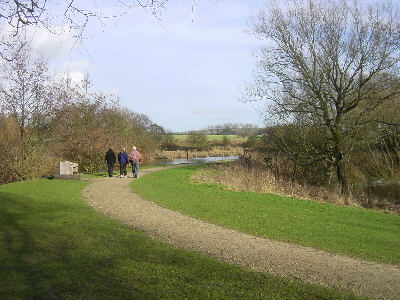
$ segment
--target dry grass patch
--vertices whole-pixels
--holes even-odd
[[[319,202],[330,203],[341,206],[371,206],[371,201],[368,201],[368,205],[361,199],[354,197],[346,197],[340,194],[339,189],[313,186],[299,184],[298,182],[275,177],[273,173],[264,167],[257,165],[249,167],[239,162],[227,164],[215,164],[211,165],[207,168],[203,168],[198,170],[193,177],[193,181],[204,183],[216,183],[225,186],[231,190],[276,194],[308,200],[314,200]]]

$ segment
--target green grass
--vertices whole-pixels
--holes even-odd
[[[116,221],[107,218],[91,209],[81,197],[81,190],[88,184],[82,181],[38,180],[0,186],[0,294],[2,299],[191,299],[230,299],[234,298],[251,299],[353,299],[353,296],[321,287],[259,273],[218,261],[200,254],[188,251],[173,249],[163,243],[152,240],[143,233],[122,225]]]
[[[190,182],[190,177],[197,167],[186,167],[176,169],[164,170],[146,175],[133,183],[133,190],[142,196],[163,206],[212,223],[235,229],[255,235],[312,247],[334,253],[344,254],[350,256],[367,260],[400,265],[400,216],[354,207],[339,207],[332,205],[268,194],[230,191],[221,186],[212,184],[195,184]]]

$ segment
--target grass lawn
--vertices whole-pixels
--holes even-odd
[[[354,299],[354,296],[317,286],[259,273],[218,261],[200,254],[171,248],[163,243],[152,240],[143,233],[127,227],[96,212],[81,198],[81,190],[88,184],[82,181],[38,180],[0,186],[0,294],[2,299],[158,299],[162,298],[175,299],[203,299],[207,298],[222,299],[231,298],[254,299]],[[176,180],[191,172],[189,168],[172,174]],[[155,178],[149,175],[145,180],[154,182]],[[146,184],[144,180],[139,184]]]
[[[334,253],[338,253],[367,260],[400,265],[400,216],[354,207],[338,207],[330,204],[320,203],[269,194],[229,191],[220,185],[191,183],[190,176],[198,167],[185,167],[176,169],[164,170],[149,174],[132,183],[134,191],[142,196],[163,206],[212,223],[235,229],[255,235],[312,247]]]

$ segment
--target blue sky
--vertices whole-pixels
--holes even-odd
[[[120,97],[122,105],[140,113],[146,114],[156,123],[171,131],[184,131],[200,129],[212,125],[227,123],[249,123],[262,126],[263,122],[259,114],[259,103],[240,103],[241,89],[250,80],[255,61],[252,53],[260,42],[245,32],[250,17],[258,12],[263,6],[264,1],[225,0],[196,0],[192,15],[192,0],[171,0],[162,12],[161,20],[154,20],[151,12],[135,7],[127,15],[106,21],[106,27],[92,19],[85,31],[86,38],[82,46],[72,46],[70,42],[63,40],[62,36],[49,38],[45,36],[35,38],[36,49],[43,52],[48,56],[54,73],[69,71],[73,77],[78,78],[88,71],[96,89],[117,93]],[[105,15],[115,13],[115,8],[101,7]]]
[[[161,20],[154,20],[151,11],[137,7],[132,9],[124,16],[106,20],[104,25],[92,18],[84,33],[86,38],[81,45],[74,45],[65,27],[54,28],[58,35],[50,35],[42,30],[35,34],[34,49],[48,57],[53,72],[60,73],[69,72],[74,79],[82,78],[85,73],[89,72],[95,89],[115,93],[121,98],[121,105],[129,108],[136,112],[146,114],[155,122],[168,130],[180,132],[201,129],[211,125],[226,123],[248,123],[263,126],[263,120],[260,114],[263,103],[244,103],[240,101],[242,88],[252,80],[252,71],[255,65],[255,59],[252,53],[261,43],[245,31],[250,17],[258,13],[264,6],[266,1],[258,0],[179,0],[169,0],[166,9],[162,11]],[[96,9],[106,16],[118,14],[114,1],[100,0],[74,0],[79,5],[88,5],[93,9],[93,2],[97,5]],[[398,8],[400,0],[393,0],[394,6]],[[195,2],[193,14],[191,8]],[[368,0],[375,2],[381,0]],[[362,4],[367,0],[361,0]]]

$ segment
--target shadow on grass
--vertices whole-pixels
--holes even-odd
[[[1,244],[0,253],[0,275],[2,282],[0,289],[0,293],[4,299],[15,299],[19,298],[32,299],[98,298],[147,296],[146,291],[137,291],[131,286],[128,290],[123,278],[118,278],[118,272],[110,272],[107,270],[119,270],[118,265],[112,254],[115,249],[108,248],[100,249],[105,244],[101,239],[110,232],[93,232],[88,223],[78,221],[75,217],[69,219],[59,212],[71,210],[71,206],[67,205],[50,203],[38,203],[33,199],[12,194],[0,192],[0,240]],[[85,231],[90,232],[93,236],[85,235]]]

